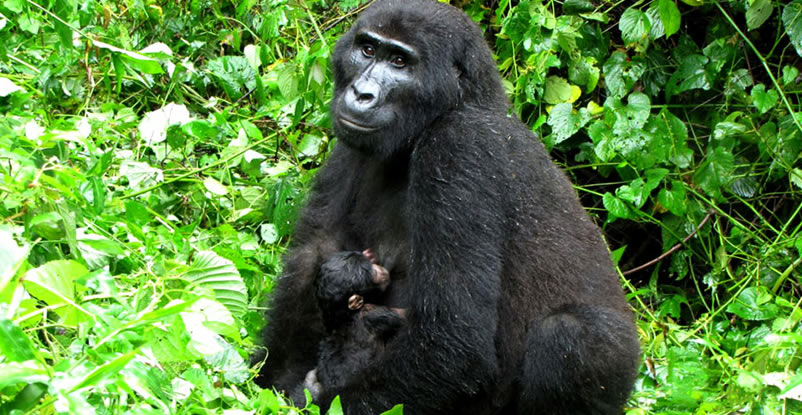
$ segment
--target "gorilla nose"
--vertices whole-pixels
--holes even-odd
[[[369,109],[376,105],[378,101],[379,91],[378,83],[367,80],[359,80],[353,84],[350,98],[353,100],[351,104],[356,110],[364,110]]]
[[[371,93],[367,92],[357,92],[357,101],[362,104],[368,104],[375,100],[375,95]]]

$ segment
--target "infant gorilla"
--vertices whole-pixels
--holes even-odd
[[[322,341],[320,345],[317,367],[308,372],[303,386],[312,393],[313,398],[319,396],[322,390],[330,388],[340,389],[349,382],[349,378],[368,366],[383,349],[385,344],[405,323],[405,310],[377,305],[390,283],[389,271],[375,262],[375,255],[369,249],[362,252],[350,251],[336,253],[322,264],[316,282],[316,293],[324,324],[328,334]]]

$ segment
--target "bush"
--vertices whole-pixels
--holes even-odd
[[[365,1],[282,0],[212,1],[5,0],[0,7],[0,269],[0,413],[289,413],[294,410],[284,397],[253,385],[247,356],[260,347],[258,334],[265,323],[260,306],[270,291],[307,186],[333,145],[327,108],[331,93],[329,58],[336,40]],[[637,319],[644,348],[644,364],[627,411],[632,414],[727,413],[787,413],[802,411],[801,341],[802,211],[802,113],[801,109],[802,1],[732,0],[719,2],[662,0],[636,1],[456,1],[481,25],[494,48],[516,114],[530,125],[573,179],[584,204],[605,231]]]

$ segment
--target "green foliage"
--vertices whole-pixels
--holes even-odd
[[[223,2],[4,0],[0,4],[0,275],[0,413],[320,413],[316,406],[296,409],[280,394],[254,386],[247,356],[259,348],[259,331],[265,326],[262,305],[282,267],[280,262],[309,183],[332,146],[327,104],[331,97],[330,56],[336,40],[365,1],[342,2],[270,0]],[[496,2],[459,2],[493,42],[514,112],[535,130],[573,179],[589,212],[603,225],[637,316],[645,362],[627,411],[632,414],[792,413],[802,411],[800,276],[802,259],[802,111],[800,103],[802,57],[802,1],[734,0],[715,2],[660,0],[612,3],[589,0]],[[329,413],[342,413],[338,403]]]
[[[621,3],[613,8],[599,2],[565,2],[561,15],[549,2],[532,0],[496,10],[500,25],[496,48],[503,71],[511,87],[514,110],[532,125],[555,157],[565,163],[586,203],[604,224],[638,315],[646,363],[631,403],[630,413],[776,413],[800,411],[802,392],[798,380],[799,340],[801,255],[796,243],[801,239],[799,169],[802,133],[799,87],[801,3],[756,0],[712,3],[667,0]],[[580,87],[581,95],[557,102],[549,95],[551,80],[568,73],[568,87]],[[571,76],[580,66],[583,73],[601,74],[590,86],[582,76]],[[593,168],[593,180],[582,169]],[[573,38],[573,43],[560,42],[560,38]]]

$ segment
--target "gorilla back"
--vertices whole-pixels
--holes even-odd
[[[265,338],[269,356],[258,381],[297,395],[307,372],[315,367],[317,347],[326,334],[314,294],[314,281],[321,264],[337,252],[371,249],[394,281],[381,304],[406,309],[407,324],[390,340],[374,362],[333,390],[324,390],[314,399],[324,407],[338,394],[348,415],[378,413],[402,402],[407,414],[612,414],[619,413],[630,392],[638,365],[639,347],[633,322],[600,232],[585,213],[565,175],[551,161],[542,145],[518,119],[507,115],[508,107],[496,65],[478,27],[458,9],[432,0],[376,1],[338,42],[333,60],[335,85],[331,119],[340,142],[319,174],[297,227],[271,302]]]

